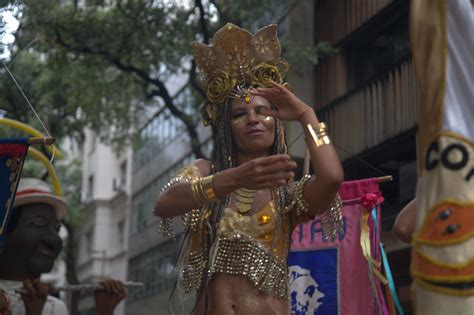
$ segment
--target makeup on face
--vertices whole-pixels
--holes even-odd
[[[237,109],[232,112],[231,122],[235,125],[240,124],[247,121],[248,115],[253,111],[254,111],[256,116],[259,121],[264,122],[268,122],[272,120],[274,118],[271,116],[260,113],[263,107],[269,109],[269,107],[264,105],[256,105],[251,108],[246,108],[242,107]]]

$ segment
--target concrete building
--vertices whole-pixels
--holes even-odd
[[[418,91],[411,59],[408,22],[409,0],[374,0],[346,1],[320,0],[312,2],[313,8],[306,11],[314,13],[313,36],[314,43],[326,40],[339,51],[333,56],[325,59],[312,70],[313,83],[311,89],[316,110],[320,119],[328,123],[331,138],[337,147],[344,167],[346,180],[381,176],[387,174],[394,176],[393,182],[380,184],[385,200],[382,209],[382,240],[385,244],[398,292],[406,314],[411,314],[410,291],[411,279],[409,273],[410,251],[409,245],[400,242],[393,237],[391,230],[395,217],[405,204],[414,197],[417,176],[416,171],[416,132],[418,117]]]
[[[168,110],[163,107],[140,131],[141,144],[134,154],[134,160],[132,174],[130,231],[129,242],[129,259],[128,278],[133,281],[138,281],[146,283],[143,288],[135,290],[127,299],[127,314],[157,314],[157,308],[162,309],[163,313],[167,313],[167,300],[175,279],[174,266],[178,249],[179,243],[164,239],[158,232],[158,221],[152,212],[157,195],[160,190],[177,170],[195,159],[190,148],[189,138],[181,122],[170,114]],[[169,82],[171,91],[175,93],[175,102],[193,104],[185,100],[190,98],[188,87],[182,87],[186,80],[176,80]],[[199,127],[198,132],[200,141],[205,144],[202,150],[207,156],[210,152],[210,141],[211,133],[210,128]],[[176,224],[175,229],[178,234],[180,233],[180,225]],[[185,109],[190,112],[191,108]]]
[[[126,280],[127,270],[127,260],[129,216],[130,175],[131,149],[129,149],[118,155],[109,147],[99,142],[93,132],[87,130],[82,154],[83,170],[82,196],[84,216],[84,220],[79,233],[79,242],[77,266],[78,277],[80,282],[97,282],[105,276],[121,280]],[[95,314],[93,294],[81,296],[79,304],[80,314]],[[116,309],[115,314],[124,314],[124,301]]]

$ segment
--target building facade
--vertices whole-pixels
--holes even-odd
[[[314,42],[327,41],[338,50],[336,54],[324,60],[313,69],[313,88],[315,109],[320,119],[328,123],[330,135],[338,150],[344,167],[346,180],[392,175],[394,180],[389,183],[382,183],[380,187],[386,200],[382,206],[382,240],[385,244],[400,299],[407,314],[411,314],[410,287],[411,279],[409,275],[410,252],[409,245],[399,241],[392,235],[391,231],[396,215],[414,196],[417,177],[416,170],[416,133],[418,117],[418,90],[411,58],[408,23],[409,9],[409,0],[370,0],[348,1],[319,0],[314,2]]]
[[[130,280],[144,282],[146,286],[134,291],[133,295],[127,300],[127,314],[132,314],[138,312],[142,314],[156,314],[156,306],[165,307],[176,276],[174,269],[179,243],[163,238],[158,232],[158,221],[151,211],[154,206],[158,192],[180,168],[192,162],[196,158],[190,151],[189,139],[180,121],[166,114],[167,110],[163,110],[163,113],[156,116],[143,128],[143,137],[149,137],[147,142],[135,153],[134,162],[132,192],[132,207],[130,230],[129,270],[128,275]],[[200,140],[204,143],[203,152],[207,155],[210,149],[210,129],[201,127],[198,131]],[[178,236],[181,231],[179,223],[174,227]]]
[[[128,257],[129,261],[128,276],[129,280],[146,283],[144,287],[135,290],[127,299],[126,314],[156,314],[158,308],[167,314],[168,297],[176,279],[174,268],[179,247],[179,242],[163,238],[158,232],[158,221],[152,213],[159,191],[179,169],[195,160],[195,156],[191,152],[190,141],[183,124],[163,106],[145,125],[140,131],[140,139],[138,148],[134,152],[134,161],[132,173],[130,232]],[[183,79],[180,87],[179,80],[173,82],[176,84],[170,87],[175,93],[174,99],[176,103],[185,104],[192,104],[189,88],[183,84],[187,81]],[[201,151],[208,157],[211,147],[211,130],[202,126],[197,129],[200,142],[204,144]],[[177,236],[182,231],[177,219],[175,229]],[[184,108],[186,113],[191,113],[192,107]]]
[[[89,129],[86,133],[82,154],[83,168],[82,197],[83,209],[83,222],[78,235],[78,256],[76,268],[80,283],[98,282],[105,277],[109,277],[120,280],[127,280],[127,270],[128,231],[129,225],[130,168],[131,150],[127,150],[118,156],[109,146],[102,144]],[[95,314],[95,302],[92,294],[82,294],[79,303],[79,314]],[[124,301],[116,307],[115,314],[124,314]]]

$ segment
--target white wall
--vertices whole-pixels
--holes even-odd
[[[115,153],[111,148],[99,142],[92,131],[87,130],[83,149],[83,176],[82,181],[83,185],[81,194],[83,203],[84,219],[79,235],[79,243],[77,267],[79,282],[97,282],[104,277],[109,277],[121,280],[126,280],[128,239],[129,213],[129,194],[131,187],[131,160],[132,152],[130,148],[126,148],[119,154]],[[114,314],[124,314],[124,302],[117,308]],[[90,299],[86,298],[79,303],[84,307],[90,304]],[[123,163],[127,164],[124,177],[122,167]],[[93,175],[93,186],[92,191],[89,179]],[[112,187],[114,178],[116,179],[116,188]],[[125,177],[125,183],[121,185],[120,180]],[[122,230],[118,229],[121,224]],[[91,191],[91,196],[87,193]]]

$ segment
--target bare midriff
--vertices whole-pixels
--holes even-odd
[[[222,314],[223,315],[246,315],[250,314],[275,315],[289,315],[289,302],[287,299],[274,297],[262,292],[251,283],[246,276],[240,275],[230,275],[220,273],[214,274],[207,288],[207,314],[212,315]],[[205,292],[201,289],[193,314],[198,315],[205,315],[206,296]]]

